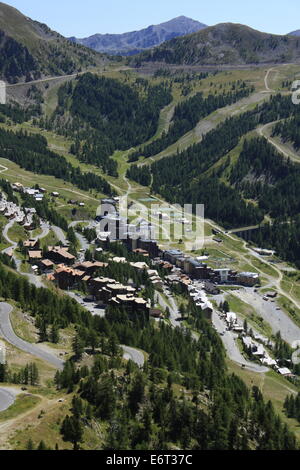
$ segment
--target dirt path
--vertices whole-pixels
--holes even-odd
[[[270,132],[268,132],[270,128],[275,125],[278,121],[274,121],[276,122],[269,123],[257,129],[257,131],[261,137],[263,137],[278,151],[286,158],[288,158],[296,163],[300,163],[300,156],[295,152],[289,149],[287,151],[285,146],[275,141],[275,139],[270,136]]]
[[[271,93],[276,91],[274,90],[269,88],[268,81],[270,73],[276,70],[276,69],[277,68],[273,67],[269,69],[268,70],[264,79],[265,87],[266,88],[266,92]]]
[[[29,426],[31,426],[35,423],[38,423],[39,418],[38,417],[42,409],[46,412],[50,410],[55,406],[57,406],[57,399],[53,400],[48,399],[39,395],[33,395],[40,398],[41,400],[38,404],[26,412],[21,414],[16,417],[6,421],[2,423],[0,421],[0,450],[11,450],[12,448],[9,442],[11,435],[17,431],[25,429]]]

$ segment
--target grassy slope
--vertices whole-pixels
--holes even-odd
[[[99,65],[108,61],[104,56],[84,47],[78,47],[57,33],[50,30],[47,26],[30,19],[14,8],[4,3],[0,2],[0,30],[4,31],[7,35],[13,38],[18,42],[26,46],[35,59],[39,62],[40,68],[45,72],[51,72],[51,68],[55,65],[53,72],[56,67],[58,74],[63,73],[59,59],[59,55],[67,57],[67,59],[73,61],[75,65],[75,71],[80,69],[81,65],[85,67]],[[54,56],[53,54],[53,47],[61,54]]]

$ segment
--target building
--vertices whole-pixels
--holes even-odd
[[[148,269],[149,267],[147,263],[145,262],[130,262],[129,264],[134,268],[139,271],[149,270]]]
[[[278,373],[283,376],[291,376],[292,374],[292,373],[288,368],[284,367],[285,368],[280,368],[278,369]]]
[[[233,312],[227,312],[226,317],[226,323],[227,323],[229,327],[233,328],[233,327],[237,322],[237,315]]]
[[[30,239],[23,242],[23,247],[26,251],[27,253],[29,250],[33,250],[39,246],[39,241],[35,239]]]
[[[228,268],[224,268],[226,269],[215,269],[214,272],[219,276],[220,282],[221,283],[227,283],[229,280],[229,275],[230,269]]]
[[[259,281],[259,275],[256,273],[247,272],[237,273],[237,282],[242,285],[249,287],[252,287],[256,285]]]
[[[135,296],[131,294],[120,294],[110,299],[109,304],[113,306],[116,306],[125,308],[127,312],[132,314],[136,313],[139,314],[144,313],[149,319],[150,313],[150,309],[151,307],[150,302],[142,298]]]
[[[162,289],[164,284],[157,271],[148,269],[147,274],[148,272],[149,279],[153,286],[157,289]]]
[[[144,251],[148,253],[151,258],[155,258],[159,256],[160,252],[157,242],[153,240],[145,239],[139,239],[138,242],[138,249],[144,250]]]
[[[152,258],[155,258],[159,256],[160,252],[160,250],[156,241],[148,239],[144,239],[140,237],[131,237],[129,234],[123,241],[129,251],[132,251],[142,255],[143,256],[147,256],[147,255]]]
[[[265,296],[269,298],[275,299],[277,296],[277,292],[275,291],[272,291],[265,293]]]
[[[32,265],[32,263],[36,263],[43,259],[42,251],[41,250],[37,250],[35,251],[28,251],[29,261]]]
[[[70,265],[74,264],[75,260],[75,256],[69,253],[67,248],[63,248],[59,246],[50,246],[48,247],[47,258],[52,261],[54,262],[52,263],[59,264],[63,264]]]
[[[99,290],[106,286],[108,284],[116,282],[114,279],[107,278],[103,277],[98,277],[90,280],[89,285],[89,290],[92,295],[96,298],[98,296],[99,298]]]
[[[41,260],[39,264],[38,263],[39,268],[43,274],[48,274],[52,272],[54,267],[54,263],[50,260],[46,259],[42,259],[44,260]]]
[[[141,256],[145,257],[149,257],[149,255],[148,251],[144,250],[140,248],[136,248],[138,249],[133,250],[134,253]]]
[[[15,184],[14,182],[11,186],[14,191],[20,192],[24,192],[24,187],[21,183],[17,182]]]
[[[105,268],[109,265],[106,263],[95,261],[94,262],[88,261],[84,261],[86,262],[79,263],[74,266],[74,268],[79,269],[77,270],[83,271],[88,275],[92,276],[98,269],[103,268]]]
[[[221,292],[219,287],[213,283],[208,281],[205,281],[204,286],[205,291],[209,294],[214,295],[219,295],[220,293]]]
[[[61,289],[67,289],[72,287],[83,279],[85,275],[85,272],[74,269],[68,266],[63,265],[59,265],[56,270],[54,274],[54,277],[58,285]]]
[[[254,251],[259,254],[263,256],[273,256],[277,253],[273,250],[269,250],[260,248],[253,248],[253,252]]]
[[[203,285],[199,283],[190,284],[186,286],[189,296],[192,301],[202,312],[207,319],[211,321],[212,320],[213,306],[211,302],[209,300],[207,296],[205,291],[203,289]]]
[[[178,250],[168,250],[163,253],[163,259],[168,261],[174,265],[176,265],[176,261],[178,258],[182,258],[184,255],[182,251]]]

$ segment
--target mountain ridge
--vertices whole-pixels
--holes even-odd
[[[73,44],[57,32],[53,31],[45,24],[40,23],[29,18],[16,9],[0,1],[0,78],[10,82],[15,82],[22,79],[26,79],[28,81],[49,75],[60,75],[79,72],[83,68],[91,67],[99,64],[105,59],[102,55],[80,45]]]
[[[300,36],[300,29],[289,33],[287,34],[290,36],[298,36],[296,37]]]
[[[300,59],[300,47],[298,39],[292,36],[286,35],[283,36],[260,32],[245,25],[233,23],[221,23],[219,24],[185,36],[172,39],[148,51],[143,52],[131,60],[137,64],[143,62],[163,62],[171,64],[194,65],[222,65],[227,64],[234,65],[238,65],[262,63],[282,63],[295,61]]]
[[[70,41],[83,45],[99,52],[115,55],[132,55],[156,46],[175,37],[182,36],[206,28],[206,25],[190,18],[183,16],[178,17],[158,25],[151,25],[140,30],[119,34],[95,34],[86,38],[81,39],[74,37],[69,38]]]

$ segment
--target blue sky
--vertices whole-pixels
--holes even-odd
[[[260,30],[277,34],[285,34],[296,29],[300,29],[300,7],[299,0],[254,0],[247,2],[240,0],[109,0],[52,0],[45,2],[38,0],[8,0],[4,2],[15,7],[32,18],[47,24],[53,29],[66,36],[85,37],[95,33],[119,33],[137,30],[152,24],[157,24],[181,15],[187,16],[209,25],[213,25],[222,22],[234,22],[246,24]]]

